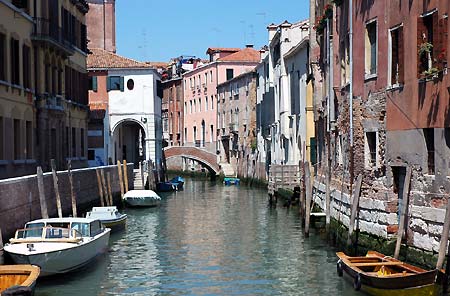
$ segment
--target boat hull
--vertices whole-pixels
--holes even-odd
[[[42,277],[65,273],[81,268],[107,249],[110,235],[110,229],[105,229],[102,233],[92,238],[88,238],[81,243],[62,243],[42,242],[33,244],[35,251],[31,252],[27,249],[27,244],[14,244],[5,246],[5,250],[16,264],[30,264],[38,266],[42,269],[40,275]],[[44,250],[52,250],[47,252]]]
[[[101,219],[100,220],[103,226],[107,228],[110,228],[112,232],[115,231],[125,228],[127,219],[127,215],[125,214],[122,215],[122,216],[116,219],[105,220]]]
[[[36,283],[36,281],[40,273],[39,267],[30,265],[0,265],[0,294],[5,291],[11,288],[16,286],[29,287],[33,293]]]
[[[440,295],[441,288],[437,283],[439,272],[438,270],[432,270],[428,271],[405,263],[390,257],[385,256],[376,252],[369,252],[366,257],[349,257],[342,253],[337,254],[340,259],[337,264],[338,275],[343,275],[352,281],[355,289],[363,291],[370,295],[383,296],[395,295],[396,296],[410,295],[415,296],[429,296]],[[390,269],[398,271],[392,271],[386,274],[382,272]]]
[[[134,207],[155,207],[159,205],[160,204],[160,200],[156,200],[150,197],[146,198],[124,198],[125,203],[129,206]]]

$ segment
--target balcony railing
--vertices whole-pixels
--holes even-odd
[[[66,36],[61,28],[57,23],[48,19],[42,18],[35,18],[35,24],[32,36],[34,40],[47,41],[51,43],[57,47],[63,50],[70,55],[74,53],[74,40],[70,36]]]

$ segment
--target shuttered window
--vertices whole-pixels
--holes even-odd
[[[391,54],[390,73],[391,85],[402,84],[404,83],[404,45],[403,26],[390,30],[391,43],[390,54]]]

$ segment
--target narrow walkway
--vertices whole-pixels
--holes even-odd
[[[141,190],[145,189],[143,183],[140,170],[139,169],[135,169],[133,170],[134,182],[134,189]],[[147,175],[144,171],[144,183],[145,183]]]

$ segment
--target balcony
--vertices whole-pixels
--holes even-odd
[[[42,94],[42,95],[38,96],[38,104],[41,108],[49,110],[56,111],[64,112],[65,108],[64,107],[63,100],[64,100],[62,96],[58,95],[54,95],[46,93]]]
[[[63,52],[67,55],[73,55],[75,51],[73,44],[65,34],[63,34],[63,30],[55,23],[49,19],[41,18],[35,18],[35,25],[33,30],[32,39],[34,41],[46,43]]]

